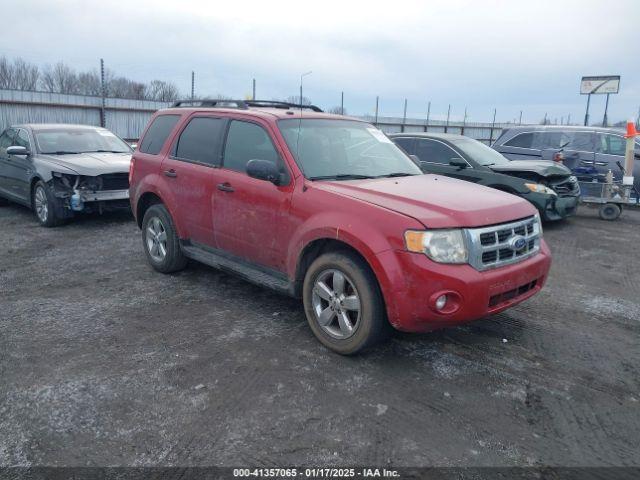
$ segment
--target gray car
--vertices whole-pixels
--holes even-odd
[[[12,201],[32,208],[40,224],[47,227],[55,226],[79,212],[96,212],[129,207],[129,186],[128,175],[132,149],[121,139],[107,129],[92,126],[57,124],[25,124],[8,127],[0,136],[0,202]]]
[[[601,174],[606,174],[610,169],[617,180],[621,180],[622,172],[617,164],[619,161],[623,166],[626,146],[625,131],[621,129],[593,127],[567,126],[522,126],[505,129],[491,147],[512,160],[553,160],[555,154],[562,151],[563,163],[572,170],[593,167]],[[640,140],[635,140],[635,153],[636,159],[634,168],[635,188],[640,191]]]

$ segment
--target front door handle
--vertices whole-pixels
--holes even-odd
[[[165,170],[164,172],[165,176],[172,178],[176,178],[177,176],[177,174],[175,170],[173,169],[169,169],[171,170]]]
[[[226,192],[233,192],[235,191],[233,187],[227,182],[216,185],[218,189],[218,190]]]

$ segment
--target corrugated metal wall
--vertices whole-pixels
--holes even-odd
[[[94,125],[99,126],[102,101],[101,97],[25,91],[0,90],[0,131],[13,124],[26,123],[68,123]],[[127,139],[138,139],[152,114],[157,110],[169,106],[169,103],[139,100],[107,98],[105,102],[105,113],[106,127],[121,137]],[[404,123],[402,118],[388,117],[378,117],[377,127],[388,133],[405,132],[443,132],[463,134],[487,143],[491,140],[495,140],[503,127],[512,126],[514,124],[495,124],[493,131],[490,123],[472,123],[450,122],[447,128],[444,121],[430,120],[428,126],[421,119],[407,119]],[[373,123],[375,119],[370,117],[358,117]]]
[[[0,90],[0,131],[13,124],[26,123],[67,123],[93,125],[99,126],[102,102],[101,97],[61,94],[41,92],[6,90]],[[169,103],[138,100],[107,98],[105,102],[105,126],[121,137],[127,139],[138,139],[152,114],[158,109],[167,107]]]

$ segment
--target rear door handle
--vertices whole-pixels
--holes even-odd
[[[218,190],[226,192],[233,192],[235,191],[233,187],[227,182],[216,185],[218,189]]]
[[[169,169],[171,170],[165,170],[164,172],[165,176],[172,178],[176,178],[177,176],[177,174],[175,170],[173,169]]]

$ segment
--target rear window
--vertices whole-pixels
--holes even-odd
[[[160,152],[168,136],[173,129],[180,117],[179,115],[160,115],[155,118],[146,133],[139,146],[139,152],[155,155]]]
[[[517,135],[508,141],[504,145],[506,146],[522,148],[532,148],[533,141],[534,135],[533,133],[522,133]]]
[[[220,144],[220,140],[224,125],[224,120],[216,118],[196,117],[191,120],[181,134],[176,145],[175,154],[176,158],[212,165],[218,164],[218,153]]]

